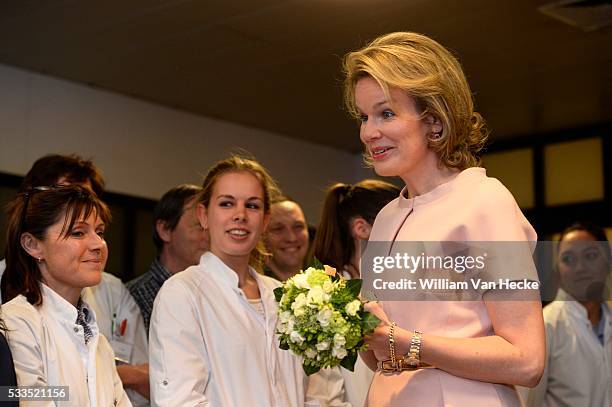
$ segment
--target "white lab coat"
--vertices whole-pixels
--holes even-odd
[[[108,339],[116,357],[128,362],[132,365],[136,365],[148,363],[148,342],[143,318],[138,306],[128,290],[120,279],[111,274],[104,272],[100,283],[96,286],[83,288],[82,298],[95,312],[100,333]],[[132,389],[125,389],[133,405],[141,407],[149,405],[149,401]]]
[[[545,371],[539,385],[532,389],[520,389],[529,407],[547,407],[612,406],[612,317],[609,307],[604,303],[605,322],[603,347],[594,333],[585,308],[561,290],[556,300],[544,308],[544,318],[546,330],[547,356]]]
[[[8,329],[6,335],[13,356],[18,386],[69,386],[70,401],[60,402],[22,401],[20,405],[36,407],[49,406],[76,406],[80,407],[109,406],[131,406],[115,368],[113,351],[105,337],[99,334],[95,318],[95,310],[91,315],[90,327],[94,336],[85,345],[83,328],[76,323],[77,315],[76,308],[44,284],[41,284],[43,303],[38,307],[33,306],[21,295],[2,305],[3,318]]]
[[[150,353],[151,401],[153,406],[245,406],[277,407],[331,405],[345,406],[341,374],[337,370],[329,371],[311,381],[315,385],[309,386],[309,379],[303,372],[300,359],[289,352],[280,349],[275,331],[277,307],[272,290],[281,284],[277,281],[250,270],[251,274],[257,281],[265,313],[265,319],[251,306],[238,284],[237,274],[209,251],[202,256],[200,263],[172,276],[162,287],[155,300],[150,329]]]
[[[116,357],[129,362],[129,364],[135,365],[148,363],[148,342],[143,319],[137,304],[121,280],[110,273],[103,272],[101,281],[97,286],[83,288],[82,298],[94,312],[96,316],[99,332],[108,339]],[[127,393],[134,406],[141,407],[148,406],[150,401],[133,390],[127,389]],[[0,263],[0,279],[4,272],[6,265],[4,258]],[[124,323],[124,330],[120,329]],[[2,300],[0,296],[0,304]]]
[[[119,358],[133,364],[141,364],[148,363],[148,344],[143,319],[137,304],[125,286],[120,279],[111,274],[104,272],[100,284],[83,289],[82,299],[95,311],[100,332],[108,339],[115,354]]]
[[[83,288],[82,298],[96,314],[99,331],[108,339],[115,354],[119,358],[127,361],[131,364],[141,364],[148,363],[148,343],[143,319],[137,304],[121,280],[112,274],[103,272],[101,281],[97,286]],[[6,266],[4,258],[0,263],[0,280],[5,270]],[[122,332],[121,327],[124,322],[125,328]]]

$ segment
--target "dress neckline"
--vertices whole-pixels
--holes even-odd
[[[464,170],[451,180],[436,187],[427,193],[410,198],[406,198],[407,193],[407,189],[406,185],[402,190],[399,197],[399,207],[410,209],[433,201],[447,194],[455,188],[480,180],[486,177],[486,169],[481,167],[472,167]]]

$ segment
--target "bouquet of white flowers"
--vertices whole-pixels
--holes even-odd
[[[280,349],[289,349],[295,354],[304,358],[303,368],[307,375],[315,373],[322,368],[340,365],[352,372],[359,352],[366,349],[363,337],[374,330],[380,321],[376,316],[364,310],[362,301],[358,297],[363,281],[358,279],[347,280],[337,275],[333,268],[319,263],[285,281],[284,285],[274,290],[276,300],[279,304],[277,329],[280,339]]]

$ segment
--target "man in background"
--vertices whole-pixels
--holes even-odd
[[[196,185],[184,184],[173,188],[164,194],[154,209],[153,220],[153,238],[158,254],[145,274],[127,283],[127,287],[139,306],[148,333],[150,319],[155,298],[164,282],[174,274],[198,263],[202,255],[208,248],[208,238],[207,234],[198,221],[195,209],[197,197],[202,188]]]
[[[309,244],[309,237],[308,226],[302,208],[294,201],[286,197],[281,197],[272,202],[270,213],[270,221],[264,236],[264,242],[271,255],[266,262],[264,270],[265,274],[280,281],[285,281],[302,270],[307,255]]]

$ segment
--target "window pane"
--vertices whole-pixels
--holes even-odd
[[[546,146],[544,150],[545,158],[545,201],[547,206],[602,200],[604,196],[602,150],[602,143],[600,138],[591,138],[575,141],[551,144]]]
[[[533,157],[533,150],[529,148],[486,154],[483,158],[483,164],[487,171],[487,175],[499,179],[510,191],[514,196],[519,206],[524,209],[534,208],[534,197]]]

